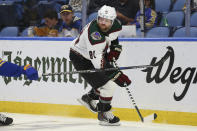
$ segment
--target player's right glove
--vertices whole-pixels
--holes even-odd
[[[26,64],[23,68],[23,74],[27,76],[28,79],[33,80],[37,80],[38,78],[38,74],[37,70],[33,68],[29,63],[27,66]]]
[[[123,74],[123,72],[122,71],[118,71],[112,74],[112,77],[113,75],[112,79],[115,83],[121,87],[126,87],[130,85],[131,84],[131,80],[129,79],[127,75]]]
[[[112,45],[114,46],[110,47],[110,51],[107,55],[107,59],[109,62],[113,62],[113,61],[118,59],[122,50],[122,46],[120,45]]]

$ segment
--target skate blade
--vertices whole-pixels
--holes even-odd
[[[114,123],[110,123],[103,121],[99,121],[99,125],[104,126],[120,126],[121,125],[120,122]]]
[[[88,104],[87,104],[81,99],[77,99],[77,101],[87,108],[89,110],[94,113],[98,113],[92,110],[91,109]]]

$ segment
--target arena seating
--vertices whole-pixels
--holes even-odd
[[[159,27],[155,27],[151,29],[147,29],[147,32],[146,37],[174,37],[185,36],[184,30],[185,31],[184,25],[185,27],[185,14],[183,8],[185,4],[186,0],[177,0],[174,2],[171,0],[155,0],[155,11],[157,12],[159,19],[157,25]],[[16,34],[16,30],[11,27],[17,27],[17,35],[22,36],[27,36],[27,30],[28,26],[24,25],[21,25],[21,21],[23,20],[24,7],[23,3],[28,0],[0,0],[0,31],[3,32],[4,28],[6,27],[10,27],[12,28],[10,29],[6,29],[6,32],[11,32],[7,34],[12,34],[12,32],[14,32],[13,34]],[[48,8],[52,8],[56,10],[57,13],[59,13],[60,9],[63,4],[68,4],[70,0],[36,0],[34,1],[38,1],[36,7],[40,16],[40,21],[42,21],[44,13],[44,11],[48,9]],[[197,12],[192,12],[191,17],[191,35],[196,37],[195,31],[197,26]],[[86,23],[90,22],[97,17],[97,12],[90,14],[87,18]],[[77,17],[82,18],[82,13],[80,12],[74,12]],[[135,37],[140,37],[140,29],[136,29],[136,32],[137,36]],[[166,26],[166,22],[164,25],[164,20],[168,21]],[[14,35],[9,35],[12,36],[16,36]]]
[[[168,27],[153,27],[155,28],[151,28],[151,29],[147,31],[146,36],[147,37],[152,37],[150,38],[159,37],[168,37],[170,33],[170,31]]]
[[[6,36],[10,37],[14,37],[18,36],[19,30],[18,32],[18,27],[6,27],[2,29],[0,33],[0,37],[8,37]]]
[[[173,37],[186,37],[186,29],[187,28],[183,27],[178,29],[174,32]],[[191,37],[197,37],[197,27],[190,27]]]

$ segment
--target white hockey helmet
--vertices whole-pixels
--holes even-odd
[[[105,5],[101,7],[98,11],[98,17],[106,18],[107,19],[112,20],[112,23],[114,21],[117,16],[115,8],[110,6]]]

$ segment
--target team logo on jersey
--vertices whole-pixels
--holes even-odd
[[[93,32],[91,35],[92,39],[95,40],[101,40],[101,36],[99,32]]]

